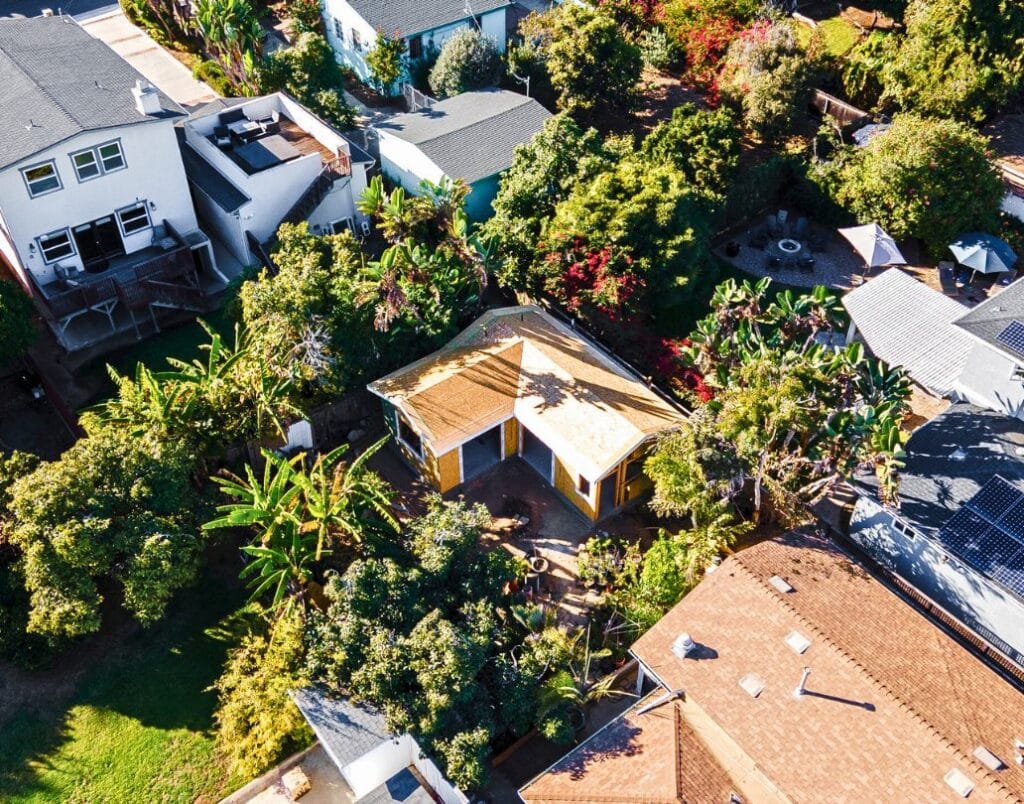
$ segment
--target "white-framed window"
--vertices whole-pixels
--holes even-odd
[[[84,151],[72,154],[71,158],[77,177],[79,181],[85,181],[101,175],[101,171],[95,151],[90,149]]]
[[[62,229],[41,236],[37,238],[41,254],[45,263],[50,264],[76,254],[74,243],[68,230]]]
[[[397,413],[398,440],[418,457],[423,459],[423,448],[421,439],[401,413]]]
[[[85,181],[95,178],[100,175],[116,171],[125,168],[126,164],[121,146],[119,141],[113,141],[95,147],[72,153],[70,157],[79,181]]]
[[[146,202],[144,201],[119,210],[116,212],[122,233],[125,237],[151,227],[151,223]]]
[[[355,234],[355,228],[353,219],[350,216],[330,223],[330,227],[332,234],[337,235],[347,232]]]
[[[21,171],[29,193],[33,198],[62,189],[61,181],[54,160],[49,161],[25,168]]]
[[[353,28],[351,31],[351,36],[352,48],[357,52],[362,52],[363,47],[362,42],[361,36],[357,30]]]
[[[577,479],[577,483],[576,487],[577,491],[581,496],[589,498],[591,490],[591,484],[589,480],[580,474]]]
[[[901,533],[911,540],[915,539],[916,532],[909,526],[906,523],[894,516],[892,518],[892,527],[897,531]]]
[[[344,43],[345,39],[344,27],[342,22],[337,18],[332,18],[332,24],[334,35],[340,42]]]

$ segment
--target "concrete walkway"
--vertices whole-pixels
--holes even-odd
[[[187,109],[212,101],[218,97],[208,85],[193,78],[189,69],[166,51],[144,32],[135,26],[118,10],[81,20],[81,25],[90,34],[108,45],[154,85]]]

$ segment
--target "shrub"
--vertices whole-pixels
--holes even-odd
[[[639,42],[641,57],[644,64],[655,69],[662,69],[667,67],[675,61],[677,55],[675,45],[665,32],[658,28],[652,28],[641,35]]]
[[[386,95],[391,95],[395,85],[402,73],[402,58],[406,51],[405,40],[398,38],[391,39],[379,34],[376,43],[366,56],[365,61],[381,92]]]
[[[304,33],[322,33],[322,22],[320,0],[289,0],[287,12],[291,19],[291,34],[296,37]]]
[[[219,705],[215,714],[217,745],[228,761],[234,775],[244,778],[253,778],[269,768],[286,755],[312,742],[313,736],[303,717],[288,695],[290,690],[304,686],[308,681],[303,665],[304,655],[302,621],[297,610],[283,616],[274,623],[268,635],[252,634],[244,638],[241,644],[230,656],[223,674],[213,686],[219,694]]]
[[[234,86],[219,63],[212,60],[198,62],[193,68],[193,77],[206,83],[216,93],[223,96],[231,96],[235,94]]]
[[[18,285],[8,281],[0,280],[0,367],[22,356],[35,340],[38,334],[32,320],[34,309],[31,301]]]
[[[501,58],[494,40],[484,36],[473,26],[458,32],[445,42],[434,66],[429,75],[429,83],[433,92],[441,97],[447,97],[474,90],[495,85],[500,81],[502,68]]]

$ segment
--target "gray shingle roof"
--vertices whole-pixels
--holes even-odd
[[[906,445],[906,467],[900,471],[900,514],[903,519],[928,535],[934,535],[948,519],[988,481],[997,474],[1024,491],[1024,422],[1008,415],[960,402],[951,406],[943,413],[916,430]],[[873,475],[866,474],[857,478],[862,485],[876,490],[877,484]],[[964,452],[959,461],[951,457],[958,449]]]
[[[348,4],[371,26],[387,36],[408,36],[424,32],[468,18],[466,11],[466,0],[347,0]],[[471,0],[472,13],[478,15],[511,5],[509,0]]]
[[[1024,321],[1024,278],[1017,280],[1007,287],[975,307],[955,321],[955,326],[986,342],[1015,360],[1020,361],[1022,357],[1009,349],[996,338],[1012,321]]]
[[[927,286],[897,268],[891,268],[845,295],[841,301],[873,354],[891,365],[903,367],[916,382],[939,396],[947,396],[962,372],[975,342],[951,324],[968,310],[958,302]]]
[[[461,94],[440,102],[428,109],[391,118],[377,125],[378,129],[415,145],[449,177],[464,179],[470,183],[496,174],[511,166],[515,147],[530,140],[542,127],[551,114],[534,99],[506,90],[491,89]]]
[[[137,110],[131,90],[141,75],[111,49],[66,17],[37,17],[25,19],[0,19],[0,167],[12,164],[84,131],[122,126],[186,114],[180,106],[161,93],[162,115],[145,116]]]
[[[331,698],[326,691],[318,687],[309,687],[292,692],[292,699],[336,765],[341,768],[375,748],[392,737],[383,716],[372,707],[354,704],[346,698]]]

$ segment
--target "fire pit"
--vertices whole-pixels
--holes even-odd
[[[802,247],[798,241],[787,238],[778,241],[778,247],[784,254],[791,255],[798,253]]]

